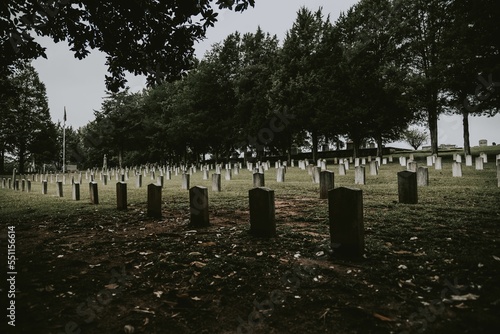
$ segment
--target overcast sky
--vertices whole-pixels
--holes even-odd
[[[105,55],[97,51],[93,51],[85,60],[77,60],[69,50],[67,44],[61,43],[55,44],[49,38],[39,39],[45,47],[48,59],[39,58],[33,63],[46,87],[51,115],[54,122],[62,119],[65,105],[67,109],[67,124],[76,128],[84,125],[95,118],[92,110],[99,110],[102,102],[102,98],[106,95],[104,81],[104,75],[106,74]],[[198,58],[202,58],[206,51],[210,49],[212,44],[220,42],[228,35],[236,31],[242,33],[249,32],[254,33],[259,25],[263,31],[277,36],[281,42],[284,38],[286,31],[290,29],[296,17],[296,12],[300,7],[305,6],[314,11],[321,7],[325,16],[329,14],[332,21],[336,20],[341,12],[345,11],[358,1],[354,0],[336,1],[330,0],[257,0],[255,8],[251,8],[242,13],[236,13],[229,11],[220,12],[219,19],[216,25],[208,30],[207,39],[195,46]],[[471,146],[477,146],[479,139],[487,139],[489,144],[493,142],[500,143],[500,115],[492,118],[480,117],[470,117]],[[462,122],[459,116],[442,116],[439,122],[439,144],[455,144],[459,146],[463,146],[462,133]],[[141,77],[128,76],[128,85],[132,91],[142,90],[145,86],[145,79]],[[403,148],[404,144],[398,143]]]

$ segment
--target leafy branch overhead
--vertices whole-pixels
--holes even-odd
[[[243,11],[254,4],[255,0],[171,0],[161,1],[145,0],[123,1],[118,0],[98,1],[91,0],[75,1],[66,0],[52,1],[46,4],[36,0],[16,0],[1,3],[0,8],[0,28],[4,32],[1,38],[1,62],[3,66],[12,64],[15,59],[33,59],[41,56],[46,57],[44,47],[34,40],[35,35],[51,37],[55,42],[66,41],[75,57],[81,59],[86,57],[94,48],[107,54],[108,75],[106,75],[106,84],[109,90],[116,91],[125,86],[125,71],[138,75],[146,75],[149,84],[153,85],[160,80],[175,80],[194,65],[194,42],[204,39],[207,28],[215,25],[218,14],[214,8]]]

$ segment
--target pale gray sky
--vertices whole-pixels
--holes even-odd
[[[47,50],[48,59],[38,58],[33,64],[39,73],[41,79],[46,85],[50,111],[53,121],[62,120],[65,105],[67,109],[67,124],[77,128],[84,125],[94,119],[93,109],[99,110],[105,93],[104,76],[106,74],[105,55],[95,50],[84,60],[75,59],[65,43],[54,44],[50,39],[45,38],[40,40]],[[255,8],[251,8],[242,13],[223,11],[219,16],[219,20],[214,27],[210,28],[207,34],[207,39],[197,45],[196,52],[199,59],[209,50],[212,44],[220,42],[229,34],[237,31],[241,33],[250,32],[255,32],[259,24],[263,31],[277,36],[281,42],[284,38],[286,31],[290,29],[296,17],[296,12],[300,7],[305,6],[314,11],[321,7],[325,16],[329,14],[332,21],[337,19],[341,11],[345,11],[358,1],[356,0],[337,1],[327,0],[257,0]],[[479,139],[487,139],[489,143],[494,142],[500,143],[500,114],[493,118],[475,117],[470,117],[471,146],[477,146]],[[459,146],[463,146],[462,133],[462,122],[459,116],[442,116],[439,122],[439,144],[455,144]],[[145,86],[145,79],[141,77],[128,76],[128,85],[132,91],[142,90]],[[404,144],[398,143],[399,147],[409,147]]]

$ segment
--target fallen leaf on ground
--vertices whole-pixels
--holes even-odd
[[[462,295],[452,295],[451,298],[454,301],[465,301],[472,300],[476,300],[480,297],[478,295],[472,294],[468,293],[470,294]]]
[[[389,318],[387,317],[377,313],[373,313],[373,316],[380,320],[384,321],[393,322],[394,320],[395,319]]]

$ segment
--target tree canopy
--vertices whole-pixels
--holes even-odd
[[[0,63],[4,66],[8,66],[18,59],[33,59],[45,55],[45,48],[33,39],[34,35],[51,37],[55,42],[66,41],[76,58],[82,59],[88,55],[93,48],[106,53],[108,70],[106,85],[111,92],[125,87],[125,71],[138,75],[146,75],[148,83],[152,85],[164,79],[169,80],[175,79],[193,67],[194,42],[204,38],[207,29],[215,24],[218,14],[214,8],[242,11],[254,5],[255,0],[167,0],[163,1],[145,0],[124,1],[120,0],[97,1],[93,0],[63,0],[51,1],[47,3],[35,0],[11,0],[0,3],[0,18],[1,42]]]

